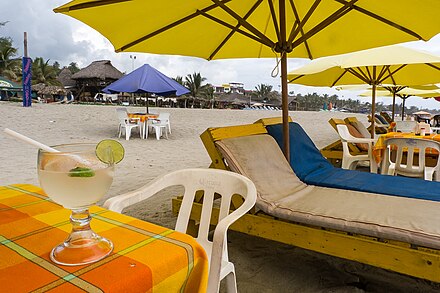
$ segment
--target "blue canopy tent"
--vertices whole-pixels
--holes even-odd
[[[104,88],[102,92],[109,93],[117,93],[121,92],[134,93],[148,93],[163,96],[169,96],[173,95],[178,96],[189,93],[188,89],[184,87],[174,80],[168,77],[154,68],[147,64],[140,67]],[[147,114],[148,112],[148,98],[146,102],[147,106]]]

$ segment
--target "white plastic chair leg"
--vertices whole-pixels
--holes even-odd
[[[118,138],[120,138],[122,133],[122,127],[123,126],[119,125],[118,130]]]
[[[126,127],[125,129],[126,135],[126,140],[129,140],[131,133],[131,128]]]
[[[167,127],[163,127],[165,128],[163,129],[165,134],[166,139],[168,139],[168,136]]]
[[[226,291],[229,293],[237,293],[237,286],[236,281],[235,270],[231,272],[225,277],[226,287]]]
[[[157,126],[155,126],[154,129],[155,129],[156,137],[157,140],[160,140],[161,132],[161,128]]]

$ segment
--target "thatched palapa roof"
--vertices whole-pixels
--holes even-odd
[[[223,93],[221,94],[215,95],[215,100],[219,102],[223,102],[239,104],[249,104],[249,96],[237,93]]]
[[[64,87],[71,87],[76,86],[76,81],[72,79],[72,72],[66,67],[62,69],[57,78],[58,81],[62,83]]]
[[[63,88],[59,86],[47,85],[42,83],[38,83],[40,84],[32,85],[32,90],[37,91],[38,94],[47,95],[66,95],[67,91]]]
[[[95,79],[106,80],[110,79],[117,80],[124,75],[119,70],[112,66],[111,62],[108,60],[101,60],[99,61],[95,61],[83,69],[76,73],[72,75],[72,79],[76,80],[83,79]]]

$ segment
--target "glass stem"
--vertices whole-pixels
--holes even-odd
[[[72,225],[72,231],[69,237],[66,241],[74,245],[82,245],[87,244],[83,242],[84,239],[88,239],[95,238],[95,233],[91,229],[90,224],[91,218],[88,207],[83,209],[72,209],[72,213],[70,217],[70,221]]]

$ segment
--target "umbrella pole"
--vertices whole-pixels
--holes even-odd
[[[372,86],[372,105],[371,122],[371,138],[374,138],[375,132],[375,108],[376,90],[376,83],[374,82]]]
[[[283,131],[283,144],[284,148],[283,150],[286,158],[290,163],[290,155],[289,128],[289,124],[288,101],[288,96],[287,73],[287,54],[282,52],[281,59],[281,79],[282,101],[282,109]]]
[[[402,121],[404,121],[404,117],[405,107],[405,103],[406,99],[404,98],[401,99],[403,100],[402,107],[402,112],[401,117],[402,115]]]
[[[395,110],[395,100],[396,94],[394,90],[393,91],[393,99],[392,114],[392,122],[394,122]]]
[[[279,27],[280,29],[278,39],[278,48],[281,55],[281,79],[282,101],[282,109],[283,131],[283,148],[284,154],[288,162],[290,163],[290,147],[289,124],[288,101],[287,69],[287,51],[289,47],[287,44],[286,31],[286,16],[285,1],[279,1]],[[292,47],[289,52],[293,49]]]

